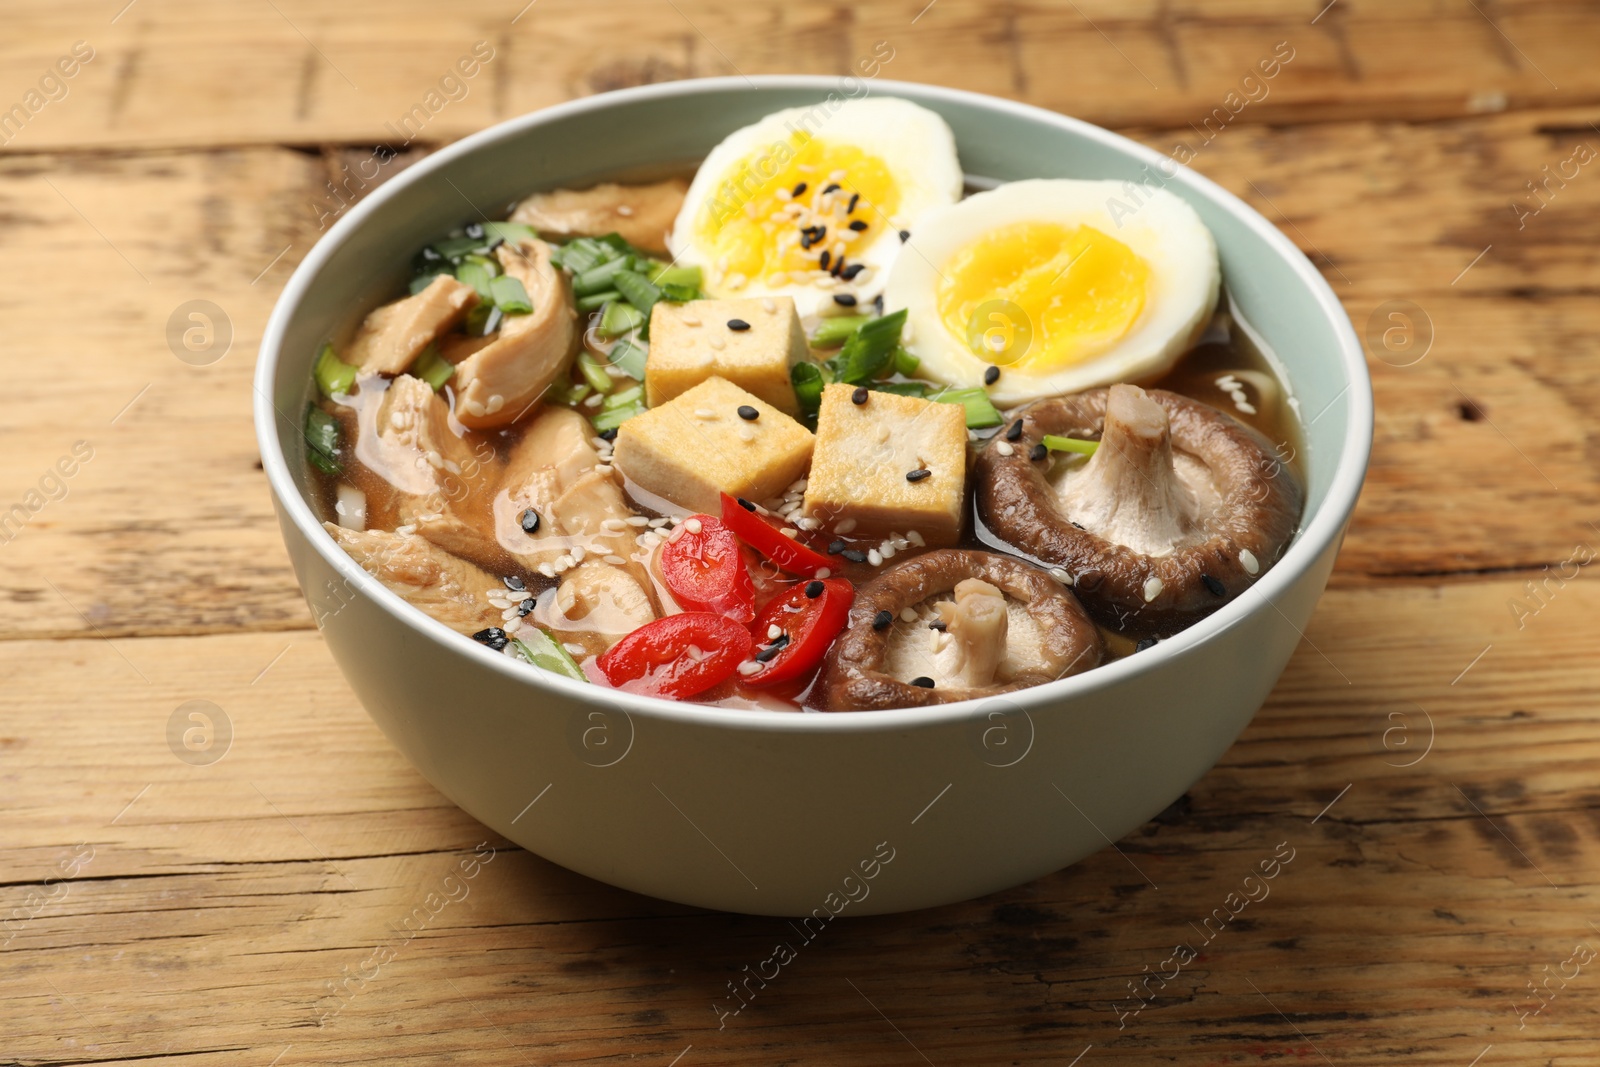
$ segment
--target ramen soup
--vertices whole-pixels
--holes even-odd
[[[470,222],[418,251],[407,293],[376,309],[319,353],[304,429],[315,491],[331,537],[387,587],[438,621],[536,670],[637,694],[770,711],[870,711],[978,698],[1050,682],[1147,649],[1251,590],[1292,539],[1302,508],[1292,397],[1222,291],[1215,242],[1192,208],[1169,192],[1098,181],[1031,180],[967,190],[950,130],[937,115],[903,100],[849,100],[823,124],[783,111],[728,136],[689,178],[532,193],[503,221]]]

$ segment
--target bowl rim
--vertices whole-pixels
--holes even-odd
[[[280,292],[263,333],[253,384],[253,410],[264,473],[282,512],[326,564],[383,610],[422,637],[441,644],[536,694],[547,693],[605,710],[686,724],[749,730],[842,732],[896,730],[987,718],[1001,702],[1006,714],[1046,710],[1121,684],[1211,642],[1264,607],[1249,596],[1256,592],[1275,611],[1275,599],[1288,591],[1343,532],[1363,484],[1372,442],[1373,400],[1363,348],[1339,299],[1307,257],[1271,222],[1231,192],[1184,164],[1168,182],[1186,185],[1230,212],[1264,241],[1313,296],[1332,325],[1347,385],[1323,410],[1348,397],[1344,437],[1324,500],[1277,563],[1249,590],[1200,622],[1146,651],[1073,676],[992,697],[917,708],[817,713],[792,713],[724,707],[641,696],[539,672],[439,623],[383,586],[335,543],[297,489],[277,426],[273,384],[286,332],[318,273],[340,246],[400,190],[464,158],[546,124],[653,98],[686,97],[735,89],[802,90],[824,94],[841,86],[840,75],[737,75],[657,83],[571,100],[500,122],[444,147],[395,176],[348,211],[314,245]],[[1155,167],[1169,157],[1110,130],[1039,107],[972,91],[885,79],[872,79],[872,95],[898,96],[913,102],[944,101],[1009,114],[1028,122],[1055,127]]]

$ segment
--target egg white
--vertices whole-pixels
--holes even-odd
[[[918,231],[928,212],[957,202],[963,190],[963,176],[950,127],[938,114],[902,99],[870,96],[778,111],[732,133],[707,156],[693,179],[667,244],[676,263],[702,267],[705,292],[716,298],[791,295],[802,318],[851,311],[833,302],[834,293],[851,293],[863,307],[882,292],[890,269],[901,251],[900,230]],[[719,268],[714,251],[698,243],[696,233],[702,212],[743,210],[747,199],[735,184],[750,160],[773,156],[776,145],[788,145],[796,131],[805,131],[824,142],[855,146],[882,159],[899,189],[899,206],[887,220],[869,217],[867,221],[882,225],[867,245],[853,246],[847,260],[866,267],[851,283],[830,277],[820,270],[808,272],[805,280],[772,285],[767,277],[731,280]],[[828,173],[803,175],[815,190],[830,182]]]
[[[1107,350],[1081,363],[1053,371],[1031,372],[1019,366],[1006,366],[988,393],[997,404],[1009,405],[1119,382],[1144,383],[1162,375],[1202,334],[1215,307],[1221,282],[1215,240],[1192,207],[1178,196],[1160,189],[1138,189],[1140,200],[1130,202],[1125,182],[1038,178],[1005,184],[927,214],[912,238],[910,250],[896,259],[884,292],[886,310],[908,310],[907,348],[922,361],[918,374],[952,386],[980,386],[989,364],[947,328],[938,310],[939,269],[964,248],[995,229],[1027,222],[1087,225],[1127,245],[1150,268],[1143,309],[1125,333]],[[1122,204],[1113,216],[1111,202]]]

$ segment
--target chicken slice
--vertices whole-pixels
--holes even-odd
[[[477,300],[476,290],[449,275],[440,274],[422,291],[369,312],[343,358],[365,373],[392,375],[405,371],[425,348],[459,323]]]
[[[575,641],[596,655],[634,630],[658,617],[650,593],[636,576],[623,568],[597,560],[587,560],[565,574],[554,598],[541,598],[534,617],[541,624],[556,632],[562,641]]]
[[[595,237],[615,232],[639,249],[659,254],[667,254],[666,239],[681,208],[689,185],[682,178],[638,185],[601,184],[585,190],[556,190],[533,195],[520,202],[510,220],[529,224],[541,234],[565,239],[583,236]]]
[[[456,396],[456,418],[470,429],[494,429],[513,423],[538,401],[556,378],[566,370],[575,352],[576,314],[566,276],[550,262],[551,247],[538,239],[525,239],[516,246],[503,245],[495,252],[505,274],[522,282],[533,306],[532,313],[507,316],[493,341],[471,353],[457,365],[452,381]]]
[[[502,626],[501,612],[487,600],[487,593],[503,587],[497,578],[474,565],[455,557],[420,536],[376,530],[354,531],[325,521],[324,528],[360,566],[409,603],[453,629],[469,635],[491,626]]]

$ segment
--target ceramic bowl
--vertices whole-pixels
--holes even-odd
[[[742,77],[661,84],[580,99],[502,123],[439,151],[378,188],[331,227],[289,280],[265,331],[255,381],[255,413],[262,459],[291,561],[327,644],[355,693],[383,731],[433,785],[494,832],[568,869],[643,894],[726,911],[788,916],[883,913],[955,902],[1031,880],[1103,848],[1167,807],[1216,762],[1261,706],[1299,641],[1328,577],[1365,473],[1371,437],[1371,389],[1358,339],[1332,291],[1304,256],[1272,224],[1216,184],[1140,145],[1087,123],[998,98],[916,84],[809,77]],[[903,97],[942,114],[954,130],[963,166],[978,184],[1035,177],[1159,180],[1194,206],[1216,237],[1228,293],[1278,358],[1301,415],[1308,506],[1296,542],[1250,592],[1156,649],[1002,699],[885,712],[793,714],[735,711],[631,696],[529,669],[429,619],[369,577],[330,540],[309,505],[300,425],[318,345],[395,291],[417,246],[469,218],[501,216],[524,193],[696,162],[732,130],[780,109],[872,94]]]

